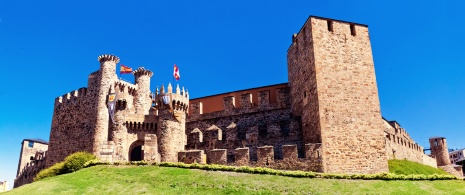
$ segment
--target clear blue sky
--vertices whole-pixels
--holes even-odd
[[[420,145],[428,147],[428,138],[432,136],[446,136],[450,148],[465,147],[465,114],[465,76],[464,60],[465,48],[464,1],[416,1],[420,4],[407,1],[339,1],[247,1],[243,0],[225,1],[156,1],[140,0],[129,3],[125,1],[48,1],[25,0],[21,1],[0,1],[0,66],[2,71],[0,93],[1,110],[0,115],[0,180],[7,180],[12,183],[16,172],[22,138],[41,138],[48,141],[54,100],[58,96],[87,85],[87,75],[98,68],[97,56],[108,52],[121,57],[121,62],[134,68],[142,66],[153,71],[152,90],[159,84],[171,82],[173,63],[179,64],[181,76],[180,84],[189,89],[192,98],[242,89],[287,82],[287,72],[286,51],[291,43],[291,36],[300,29],[309,15],[313,15],[361,23],[369,26],[380,98],[382,115],[389,120],[397,120]],[[130,75],[124,75],[125,79],[132,79]]]

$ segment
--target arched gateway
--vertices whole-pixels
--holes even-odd
[[[138,140],[131,144],[131,146],[129,152],[129,161],[139,161],[144,160],[144,151],[142,149],[143,144],[144,146],[144,142],[140,140]]]

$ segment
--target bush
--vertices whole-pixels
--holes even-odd
[[[97,159],[96,158],[94,155],[87,152],[77,152],[75,153],[74,153],[65,158],[64,162],[63,173],[69,173],[74,172],[81,169],[85,167],[85,163],[91,160]]]
[[[65,163],[63,162],[59,162],[61,163],[57,163],[54,165],[41,171],[37,174],[33,180],[36,181],[49,177],[55,176],[61,174]]]
[[[98,165],[111,165],[111,163],[110,162],[100,161],[97,159],[92,159],[94,160],[90,160],[85,163],[84,164],[84,168],[85,168]],[[119,165],[115,163],[114,165]]]

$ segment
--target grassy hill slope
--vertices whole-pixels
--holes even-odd
[[[421,164],[419,163],[406,160],[388,160],[389,168],[390,173],[401,174],[405,175],[414,174],[422,174],[426,175],[437,174],[450,174],[440,169],[434,168],[427,165]]]
[[[460,180],[416,181],[391,181],[369,180],[345,180],[296,178],[268,175],[262,175],[228,172],[219,172],[176,168],[152,166],[95,166],[72,173],[49,178],[26,185],[6,193],[3,195],[22,194],[178,194],[295,194],[465,194],[465,182]]]

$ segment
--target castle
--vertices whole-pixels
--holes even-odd
[[[113,55],[102,55],[98,57],[100,68],[89,75],[87,86],[58,97],[55,101],[48,151],[42,161],[42,166],[47,167],[63,160],[67,155],[79,151],[87,151],[96,155],[99,159],[110,162],[125,161],[176,162],[260,166],[281,169],[302,170],[335,173],[371,173],[388,172],[388,159],[407,159],[436,167],[436,160],[423,153],[423,147],[419,146],[396,121],[386,121],[381,115],[373,60],[367,25],[325,18],[310,16],[298,33],[292,35],[292,43],[288,50],[288,83],[243,90],[194,99],[190,99],[187,90],[170,84],[154,91],[150,90],[153,73],[145,68],[134,69],[135,84],[118,79],[116,69],[120,59]],[[23,175],[19,174],[16,181],[23,181]],[[15,182],[16,187],[27,182]],[[115,111],[111,117],[109,111]]]

